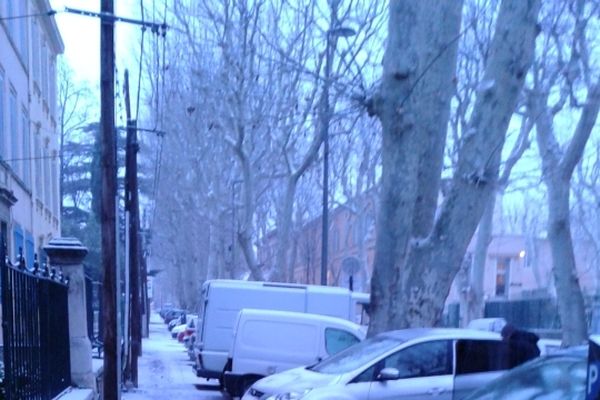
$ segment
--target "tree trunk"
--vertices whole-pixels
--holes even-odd
[[[416,224],[418,235],[411,231],[419,217],[432,214],[415,210],[415,206],[428,206],[418,198],[420,179],[419,166],[428,167],[421,159],[439,138],[428,138],[423,132],[444,135],[456,61],[456,38],[460,29],[461,1],[390,2],[388,47],[385,55],[381,99],[375,99],[373,106],[382,123],[383,141],[382,195],[371,296],[372,304],[370,335],[384,330],[415,326],[433,326],[440,321],[446,298],[470,240],[483,213],[484,208],[495,188],[505,134],[527,71],[532,61],[539,0],[504,0],[501,5],[494,39],[491,46],[481,91],[475,104],[471,123],[461,150],[451,190],[429,235],[423,238],[424,225]],[[423,110],[437,110],[428,121],[419,120]]]
[[[288,272],[288,254],[293,211],[294,200],[296,191],[296,180],[295,176],[288,178],[283,200],[278,217],[277,229],[278,239],[277,237],[278,244],[276,250],[276,261],[271,281],[289,281]]]
[[[570,183],[574,168],[580,160],[600,110],[600,79],[589,90],[585,105],[572,138],[563,154],[554,135],[552,115],[548,106],[548,93],[537,93],[530,101],[531,113],[536,116],[536,122],[538,145],[544,173],[543,177],[548,189],[548,237],[550,241],[553,263],[553,272],[557,294],[558,308],[563,333],[563,345],[569,346],[584,343],[587,338],[587,324],[583,297],[578,281],[570,227]]]
[[[570,209],[569,205],[570,179],[557,178],[545,180],[548,187],[548,204],[549,208],[548,223],[548,237],[550,241],[553,264],[553,274],[558,299],[558,310],[561,322],[563,345],[568,346],[583,344],[587,338],[587,328],[584,302],[577,275],[570,226]]]
[[[241,220],[241,225],[237,236],[241,251],[244,256],[247,266],[250,271],[250,276],[252,280],[263,281],[264,277],[261,267],[258,262],[253,242],[254,236],[254,226],[253,219],[256,213],[256,203],[254,197],[255,190],[251,164],[248,158],[241,148],[241,140],[234,149],[242,167],[243,181],[243,216]],[[242,133],[239,137],[243,137]]]
[[[457,42],[452,40],[459,33],[462,1],[397,1],[389,4],[388,42],[384,59],[383,79],[379,97],[375,99],[373,106],[381,122],[383,135],[381,199],[377,228],[377,237],[371,293],[371,318],[369,334],[404,325],[400,302],[404,265],[408,256],[413,225],[417,227],[421,234],[424,230],[430,211],[415,211],[417,203],[421,206],[429,202],[421,196],[425,190],[418,187],[426,174],[420,172],[419,167],[425,164],[422,159],[445,135],[445,128],[437,129],[446,122],[449,109],[452,83],[456,64]],[[432,58],[438,55],[439,59],[432,63]],[[421,112],[428,117],[421,119]],[[440,175],[438,169],[432,175]]]
[[[465,323],[478,318],[483,318],[485,305],[484,296],[484,288],[485,266],[488,247],[492,239],[493,221],[494,211],[496,200],[496,196],[492,195],[486,207],[478,228],[475,247],[473,257],[473,262],[471,266],[469,277],[469,288],[467,294],[467,301],[465,313]]]

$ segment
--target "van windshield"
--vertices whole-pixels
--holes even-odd
[[[199,341],[203,343],[204,337],[204,323],[206,319],[204,314],[206,310],[206,304],[208,301],[208,285],[205,283],[202,288],[200,306],[199,313],[198,313],[200,325],[200,330],[197,326],[197,333],[199,330]]]
[[[379,336],[367,339],[340,352],[312,366],[308,367],[309,370],[326,374],[340,374],[352,371],[366,365],[373,360],[404,342],[402,339],[383,336]]]

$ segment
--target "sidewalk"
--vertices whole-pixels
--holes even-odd
[[[204,399],[209,400],[221,400],[226,398],[205,380],[196,377],[192,369],[192,363],[189,359],[182,344],[171,338],[168,329],[157,314],[151,315],[149,338],[143,340],[142,349],[143,353],[139,360],[138,388],[132,389],[128,392],[123,392],[121,398],[125,400],[157,400],[161,399],[194,400]]]

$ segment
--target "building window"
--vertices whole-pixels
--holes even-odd
[[[352,247],[356,242],[355,241],[353,242],[352,238],[354,230],[354,224],[350,223],[348,223],[347,228],[345,234],[344,247],[348,248]]]
[[[53,117],[56,112],[56,61],[54,57],[50,60],[49,71],[49,101],[50,113]]]
[[[15,40],[16,30],[16,25],[17,19],[9,19],[8,22],[9,33],[11,36],[13,40]],[[13,1],[8,1],[6,2],[7,6],[7,17],[13,17],[15,16],[14,3]]]
[[[38,87],[40,86],[40,43],[39,28],[37,22],[38,21],[34,21],[32,25],[32,68],[34,81],[37,83]]]
[[[18,224],[15,224],[14,228],[13,229],[13,246],[14,244],[13,253],[13,258],[16,259],[19,255],[21,251],[23,251],[24,240],[23,235],[21,228]]]
[[[358,246],[362,244],[362,232],[361,228],[365,223],[365,219],[362,215],[358,215],[356,223],[353,226],[353,241],[354,245]]]
[[[41,88],[42,98],[47,100],[48,90],[48,49],[45,41],[42,45],[41,58]]]
[[[4,71],[0,69],[0,159],[4,158],[5,129],[4,106],[5,101],[4,100]]]
[[[28,33],[27,31],[28,21],[27,17],[18,19],[19,25],[19,33],[20,37],[19,44],[19,51],[22,57],[22,60],[27,67],[29,62],[28,45]],[[27,1],[19,1],[19,15],[24,16],[28,14],[27,9]]]
[[[43,177],[42,154],[40,128],[41,127],[37,126],[35,135],[34,144],[35,173],[35,187],[36,195],[38,199],[42,200],[43,196]]]
[[[50,157],[50,152],[47,147],[44,152],[44,169],[43,173],[44,179],[44,203],[49,210],[51,207],[51,196],[52,184],[51,180]]]
[[[23,154],[22,159],[23,182],[28,189],[31,185],[31,170],[30,131],[28,118],[27,111],[23,109],[22,120],[22,150]]]
[[[338,229],[334,227],[333,232],[333,236],[332,240],[333,244],[333,252],[335,252],[339,251],[340,243],[340,234]]]
[[[33,267],[33,266],[35,255],[34,239],[31,233],[27,231],[25,231],[25,242],[24,255],[26,259],[26,263],[29,268]]]
[[[52,199],[53,213],[58,217],[59,211],[58,186],[58,158],[55,152],[52,159]]]
[[[497,259],[496,266],[496,296],[504,297],[508,296],[508,290],[510,279],[510,269],[511,259],[508,257],[502,257]]]
[[[17,100],[17,96],[15,90],[11,88],[10,95],[9,113],[10,115],[10,131],[11,149],[11,153],[9,157],[11,166],[14,172],[18,174],[18,165],[17,161],[18,157],[18,121]]]

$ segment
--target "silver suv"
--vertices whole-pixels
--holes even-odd
[[[497,333],[462,329],[423,328],[392,331],[374,336],[312,366],[292,369],[257,381],[243,396],[242,400],[284,400],[301,399],[305,400],[396,399],[421,399],[431,397],[437,400],[455,400],[463,398],[470,392],[497,377],[508,368],[508,346]]]

